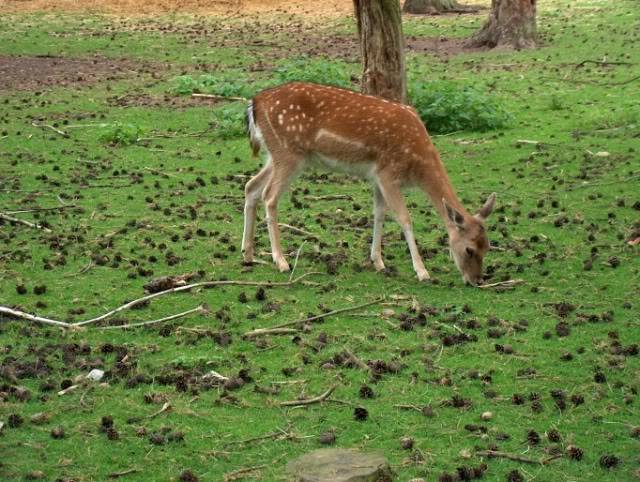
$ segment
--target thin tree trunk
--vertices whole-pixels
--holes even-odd
[[[407,93],[404,53],[404,38],[402,30],[400,7],[398,0],[354,0],[355,13],[357,22],[363,65],[362,84],[361,88],[364,93],[376,95],[392,100],[406,103]]]
[[[503,46],[510,46],[517,49],[536,47],[536,0],[492,0],[492,8],[488,19],[484,26],[469,40],[469,45],[477,47],[484,46],[492,47]]]

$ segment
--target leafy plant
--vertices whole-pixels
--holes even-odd
[[[304,57],[284,61],[280,63],[274,72],[275,76],[276,84],[280,84],[293,81],[298,81],[313,82],[347,88],[351,87],[351,73],[349,63],[334,59],[311,59]]]
[[[468,86],[462,86],[448,82],[419,83],[415,82],[410,86],[410,99],[431,133],[447,133],[466,130],[479,131],[485,131],[505,127],[512,119],[511,115],[494,100],[472,87]]]
[[[105,143],[116,146],[124,146],[136,143],[141,137],[143,132],[140,126],[130,123],[115,122],[115,123],[106,125],[102,128],[103,130],[100,136],[100,140]]]
[[[242,97],[249,98],[262,88],[266,86],[266,82],[255,81],[249,78],[245,73],[232,71],[226,71],[219,74],[203,74],[196,78],[188,75],[175,77],[172,92],[177,95],[190,95],[194,93],[202,93],[219,95],[225,97]]]
[[[188,75],[182,75],[184,76],[179,76],[173,79],[174,85],[171,90],[173,94],[180,95],[190,95],[195,92],[199,92],[200,84],[196,79]]]
[[[242,102],[235,102],[216,109],[214,112],[213,122],[216,127],[216,135],[222,139],[229,139],[244,136],[246,132],[245,119],[246,104]]]

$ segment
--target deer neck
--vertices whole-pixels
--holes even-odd
[[[448,228],[450,223],[446,214],[446,210],[444,206],[443,199],[466,218],[469,215],[458,198],[445,169],[438,156],[424,170],[421,180],[420,186],[429,198]]]

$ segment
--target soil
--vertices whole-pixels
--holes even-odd
[[[353,13],[353,5],[351,0],[200,0],[151,0],[143,2],[132,0],[34,0],[29,1],[19,0],[6,0],[2,9],[7,13],[45,11],[54,12],[96,12],[116,14],[149,14],[167,12],[210,13],[233,15],[264,13],[283,14],[294,14],[317,17],[342,16]]]
[[[0,91],[7,90],[18,90],[35,91],[52,87],[75,87],[87,85],[100,81],[116,80],[134,75],[139,75],[143,73],[152,72],[151,68],[132,60],[120,59],[110,59],[100,56],[81,58],[73,58],[49,56],[0,56]]]

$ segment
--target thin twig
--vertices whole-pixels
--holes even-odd
[[[211,94],[204,94],[194,93],[190,96],[194,98],[213,99],[223,100],[238,101],[248,101],[248,99],[244,97],[236,96],[227,96]]]
[[[4,314],[8,315],[12,317],[24,319],[31,321],[68,328],[73,326],[69,323],[60,321],[41,317],[27,313],[4,306],[0,306],[0,314]]]
[[[136,468],[132,468],[119,472],[114,472],[109,474],[108,477],[113,479],[128,475],[134,473],[140,472],[140,469]]]
[[[76,205],[63,205],[63,206],[44,208],[37,208],[27,209],[12,211],[5,211],[4,214],[11,215],[18,214],[35,212],[50,211],[55,211],[67,209],[76,207]]]
[[[53,233],[50,229],[41,225],[24,220],[14,217],[4,213],[0,212],[0,218],[12,222],[22,224],[28,226],[32,228],[39,229],[49,233]]]
[[[353,197],[351,195],[337,194],[332,195],[323,195],[319,196],[309,195],[305,195],[304,198],[308,200],[317,201],[327,201],[342,200],[346,200],[353,201]]]
[[[36,122],[32,122],[32,126],[42,128],[47,128],[52,130],[62,136],[66,138],[69,138],[69,134],[63,131],[58,129],[55,127],[51,125],[45,124],[37,124]]]
[[[578,68],[583,66],[588,63],[598,65],[633,65],[632,63],[628,62],[622,62],[604,61],[584,60],[576,64],[575,68]]]
[[[259,335],[285,335],[298,333],[301,330],[293,328],[273,328],[271,329],[260,329],[260,332],[254,335],[249,334],[245,334],[246,337],[249,338]]]
[[[320,395],[312,398],[296,400],[280,402],[277,404],[280,406],[291,406],[308,405],[321,402],[329,397],[338,386],[334,384],[326,391]]]
[[[370,367],[359,358],[346,347],[344,347],[344,351],[352,362],[360,368],[364,370],[369,372],[371,371],[371,367]]]
[[[225,444],[225,448],[230,446],[237,445],[242,445],[258,441],[272,439],[276,440],[277,439],[293,439],[298,438],[289,432],[290,428],[289,426],[285,430],[278,428],[277,431],[273,432],[260,436],[254,437],[247,439],[236,441],[232,441]]]
[[[145,417],[149,419],[154,418],[159,415],[171,409],[171,405],[169,402],[165,402],[160,410],[157,411]]]
[[[308,276],[322,273],[316,272],[308,272],[288,282],[271,282],[224,280],[220,280],[200,282],[173,288],[166,290],[150,294],[135,300],[129,302],[111,311],[92,319],[74,323],[74,326],[82,326],[99,321],[139,304],[163,295],[189,290],[200,287],[229,286],[250,286],[279,287],[290,286],[298,283]]]
[[[513,280],[509,280],[493,283],[478,285],[477,288],[483,288],[483,289],[501,286],[509,287],[514,286],[518,284],[524,283],[524,280],[520,279],[511,279]]]
[[[110,326],[98,327],[95,329],[102,330],[110,330],[131,328],[151,325],[160,323],[187,316],[193,313],[198,312],[205,313],[209,310],[204,306],[202,305],[195,308],[188,310],[184,312],[172,315],[165,317],[159,319],[136,323],[127,324],[123,325],[116,325]]]
[[[248,332],[243,335],[244,338],[250,338],[266,334],[275,329],[284,328],[301,324],[311,322],[338,314],[356,310],[375,304],[380,303],[384,298],[378,298],[374,300],[363,304],[331,311],[317,315],[297,320],[284,323],[268,328],[262,328],[253,330]]]
[[[305,244],[306,244],[306,241],[303,241],[303,242],[298,249],[296,255],[291,272],[289,277],[289,281],[291,281],[292,280],[297,266],[298,260]]]
[[[285,223],[278,223],[278,226],[282,228],[286,229],[295,233],[300,234],[312,239],[319,240],[319,237],[310,232]]]
[[[311,275],[322,274],[318,272],[308,272],[288,282],[270,282],[248,281],[220,280],[196,283],[173,288],[155,293],[153,293],[127,303],[117,308],[97,317],[91,319],[73,323],[66,322],[42,317],[4,306],[0,306],[0,314],[6,314],[13,317],[26,320],[68,328],[78,327],[97,322],[113,316],[115,314],[156,297],[168,294],[188,290],[197,287],[225,286],[232,285],[249,286],[282,287],[291,286],[300,282],[305,278]],[[160,320],[151,320],[156,323],[169,320],[171,316]],[[172,317],[185,316],[186,312],[176,315],[172,315]],[[122,328],[126,325],[109,327],[111,329]],[[203,308],[199,307],[193,311]]]
[[[266,464],[256,466],[243,468],[224,474],[224,482],[231,482],[243,477],[247,473],[254,472],[264,468],[268,466]]]
[[[549,457],[545,459],[534,459],[515,454],[505,452],[490,450],[484,451],[476,451],[475,455],[479,456],[494,457],[505,458],[514,461],[525,463],[540,465],[545,465],[554,460],[561,457],[563,455]]]

